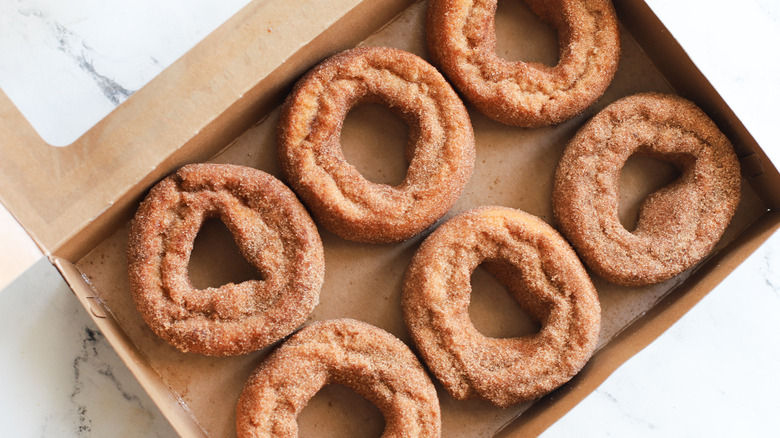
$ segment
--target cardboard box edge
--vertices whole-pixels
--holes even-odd
[[[539,435],[561,418],[594,391],[619,368],[661,336],[704,298],[780,228],[780,212],[770,212],[760,218],[744,231],[744,237],[729,244],[727,248],[715,255],[694,272],[691,278],[682,285],[674,289],[646,314],[631,323],[615,338],[598,351],[578,375],[563,386],[539,400],[520,416],[502,428],[496,437],[516,438]]]
[[[542,400],[502,431],[500,436],[519,436],[526,433],[539,434],[560,418],[595,389],[614,371],[648,345],[670,327],[718,284],[729,273],[780,227],[780,216],[769,212],[759,225],[760,229],[748,232],[749,236],[741,236],[735,245],[739,247],[734,253],[730,252],[721,260],[724,264],[704,269],[708,272],[718,271],[709,280],[695,284],[683,295],[672,300],[630,325],[628,329],[601,351],[597,357],[610,357],[591,362],[580,375],[568,385]],[[129,350],[135,348],[122,335],[121,329],[115,322],[111,323],[96,315],[88,298],[88,285],[68,259],[78,258],[79,251],[63,250],[61,246],[50,258],[96,323],[111,341],[112,345],[121,345]],[[143,369],[142,360],[117,350],[117,352],[155,402],[159,404],[157,396],[167,400],[164,406],[178,405],[179,401],[161,389],[160,382],[155,380]],[[195,420],[188,419],[175,409],[164,409],[160,406],[162,411],[180,434],[203,434],[202,430],[189,423]],[[403,3],[407,6],[413,2],[398,0],[395,4]],[[732,112],[726,116],[738,120]],[[760,147],[749,137],[761,153]],[[659,315],[663,315],[663,321],[658,321]],[[110,208],[127,208],[114,205]],[[630,0],[637,4],[645,2]],[[678,295],[676,290],[669,295]],[[106,217],[104,211],[99,217]],[[127,205],[132,205],[132,201],[128,201]]]
[[[197,421],[174,391],[165,384],[143,355],[134,345],[108,309],[104,307],[95,294],[88,280],[84,278],[73,263],[52,255],[49,260],[59,272],[90,317],[120,358],[177,432],[182,436],[207,436],[206,432],[201,428]]]

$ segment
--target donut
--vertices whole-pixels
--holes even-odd
[[[181,168],[155,185],[140,205],[131,225],[127,252],[130,288],[135,305],[145,321],[155,333],[183,352],[192,352],[213,356],[239,355],[260,349],[291,333],[302,324],[318,302],[320,289],[324,280],[324,259],[322,243],[314,223],[293,192],[277,179],[261,171],[243,166],[212,164],[191,164]],[[231,233],[243,257],[258,270],[262,278],[198,290],[193,287],[188,277],[188,265],[195,238],[205,220],[218,217]]]
[[[538,398],[568,381],[583,367],[594,351],[600,330],[600,306],[596,291],[578,257],[565,240],[549,225],[530,214],[504,207],[479,207],[456,216],[435,230],[422,244],[413,257],[403,283],[402,306],[405,323],[424,361],[435,376],[455,399],[480,398],[502,407]],[[541,323],[542,329],[534,335],[509,338],[490,338],[478,332],[469,318],[472,273],[480,264],[508,289],[526,313]]]
[[[733,146],[709,117],[693,103],[678,96],[648,93],[624,98],[606,107],[581,128],[567,146],[559,162],[554,179],[553,198],[554,217],[561,231],[568,239],[588,266],[604,279],[620,285],[637,286],[658,283],[679,274],[702,260],[719,240],[734,214],[740,199],[740,168]],[[649,195],[641,204],[636,228],[631,232],[623,227],[618,216],[620,171],[632,154],[642,154],[676,164],[681,174],[674,182]]]
[[[324,61],[299,80],[283,106],[278,127],[279,159],[286,180],[309,208],[319,223],[342,238],[359,242],[384,243],[403,241],[425,230],[451,208],[469,179],[474,165],[474,136],[469,117],[460,99],[434,67],[415,55],[397,49],[378,47],[365,47],[345,51]],[[397,186],[369,182],[345,159],[340,148],[340,138],[343,122],[350,109],[363,103],[379,103],[387,106],[409,125],[409,137],[406,149],[409,166],[405,179]]]
[[[382,438],[405,437],[441,437],[440,409],[437,394],[433,384],[416,357],[406,345],[389,333],[365,323],[349,319],[340,319],[313,323],[294,334],[257,367],[245,385],[237,405],[237,437],[298,437],[296,418],[313,396],[325,385],[335,383],[347,386],[377,406],[385,417],[385,428]]]
[[[508,125],[526,127],[540,127],[559,123],[575,116],[593,103],[603,94],[616,72],[620,53],[620,43],[617,19],[610,0],[524,0],[525,4],[542,20],[557,30],[560,50],[558,64],[552,67],[532,62],[512,62],[499,58],[496,52],[495,14],[498,0],[430,0],[426,28],[428,48],[434,64],[438,65],[457,89],[482,113],[495,120]]]

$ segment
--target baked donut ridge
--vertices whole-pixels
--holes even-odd
[[[678,96],[656,93],[642,93],[621,99],[605,108],[580,129],[564,151],[556,171],[553,193],[554,216],[562,232],[570,241],[588,266],[605,279],[621,285],[636,286],[651,284],[666,280],[693,266],[710,253],[723,234],[739,204],[741,183],[739,162],[732,144],[709,117],[693,103]],[[682,173],[678,179],[648,196],[640,205],[638,222],[633,232],[624,228],[618,217],[620,171],[628,158],[635,153],[647,155],[676,164]]]
[[[431,371],[455,399],[480,398],[502,407],[538,398],[566,382],[582,368],[595,349],[600,327],[600,307],[596,291],[574,251],[554,229],[539,219],[521,211],[502,207],[480,207],[461,214],[442,225],[425,240],[415,254],[404,279],[402,305],[406,325],[421,355]],[[471,292],[470,276],[477,266],[482,266],[503,283],[525,311],[542,324],[542,330],[534,335],[510,338],[491,338],[479,333],[471,321],[468,310]]]
[[[192,352],[215,356],[238,355],[257,350],[287,335],[303,322],[319,301],[319,294],[324,278],[324,253],[317,229],[306,211],[289,188],[266,172],[242,166],[217,164],[191,164],[183,167],[154,186],[139,207],[131,224],[127,252],[130,287],[134,302],[142,317],[155,333],[183,352]],[[199,290],[190,283],[188,272],[190,255],[196,235],[204,221],[212,217],[220,218],[232,234],[241,253],[260,273],[263,278]]]
[[[495,15],[497,8],[497,0],[432,0],[429,4],[427,20],[427,36],[429,51],[434,64],[440,67],[456,88],[481,112],[491,118],[505,124],[524,127],[540,127],[559,123],[575,116],[596,101],[605,91],[617,71],[620,54],[619,30],[615,12],[610,0],[524,0],[525,4],[543,21],[549,24],[559,33],[559,62],[553,67],[541,63],[503,60],[496,53]]]
[[[434,67],[415,55],[400,50],[383,47],[360,47],[334,55],[311,70],[298,82],[283,106],[278,128],[279,158],[285,178],[324,227],[345,239],[373,243],[385,243],[405,240],[429,227],[452,206],[470,177],[474,164],[474,137],[469,116],[458,96]],[[365,179],[356,168],[345,160],[340,147],[340,134],[344,119],[351,108],[362,103],[381,103],[400,116],[409,126],[409,140],[405,151],[409,165],[404,181],[397,186],[374,183]]]
[[[416,357],[404,343],[387,332],[363,322],[349,319],[338,319],[313,323],[291,336],[256,368],[246,383],[239,400],[237,410],[237,429],[239,437],[297,437],[296,418],[311,398],[324,386],[330,383],[339,383],[349,387],[376,405],[385,416],[386,426],[382,438],[421,437],[441,437],[440,409],[437,395],[433,384]]]

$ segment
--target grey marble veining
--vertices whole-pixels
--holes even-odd
[[[46,259],[42,259],[2,292],[3,305],[0,309],[0,349],[3,358],[12,360],[0,360],[0,380],[2,384],[0,436],[29,437],[77,436],[84,437],[172,437],[176,434],[89,318],[55,268]]]
[[[777,256],[778,248],[773,246],[766,246],[763,255],[763,262],[759,268],[759,274],[764,279],[764,283],[780,298],[780,257]]]
[[[130,90],[124,87],[108,76],[97,71],[95,67],[93,59],[98,56],[94,49],[87,44],[81,37],[74,32],[70,30],[64,25],[50,20],[45,16],[39,13],[35,15],[41,18],[54,36],[57,42],[56,49],[62,52],[72,59],[76,66],[88,75],[94,80],[96,86],[103,94],[115,107],[128,98],[135,90]]]
[[[779,429],[780,343],[780,235],[773,237],[666,333],[616,371],[603,385],[545,433],[546,437],[592,436],[641,437],[737,436],[776,436]],[[247,1],[227,0],[216,15],[214,0],[122,1],[0,0],[0,85],[47,140],[63,145],[87,129],[202,38],[207,22],[217,26]],[[0,390],[0,436],[31,437],[174,437],[175,433],[93,324],[54,268],[43,258],[0,294]],[[780,157],[780,135],[774,107],[780,98],[778,58],[766,50],[780,46],[780,2],[775,0],[713,1],[648,0],[771,156]],[[724,19],[730,26],[708,25]],[[691,27],[705,15],[705,24]],[[754,35],[769,35],[758,41]]]
[[[246,4],[250,0],[224,0],[217,3],[207,0],[136,0],[132,2],[117,0],[90,1],[74,0],[63,2],[56,0],[0,0],[0,86],[46,142],[56,146],[67,146],[177,59]]]

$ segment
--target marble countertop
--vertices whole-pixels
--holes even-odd
[[[780,341],[780,232],[773,237],[660,338],[620,367],[608,380],[545,433],[546,437],[587,436],[776,436],[780,428],[780,399]],[[121,2],[117,0],[75,0],[65,3],[54,0],[0,1],[0,86],[51,144],[67,145],[246,3],[242,0],[221,2],[180,0]],[[4,359],[0,364],[0,436],[121,436],[125,437],[176,436],[172,429],[93,324],[62,279],[5,210],[0,208],[0,350]],[[780,4],[774,0],[729,1],[647,0],[651,6],[775,162],[780,164],[780,132],[775,105],[780,99],[780,58],[767,55],[780,45]]]

